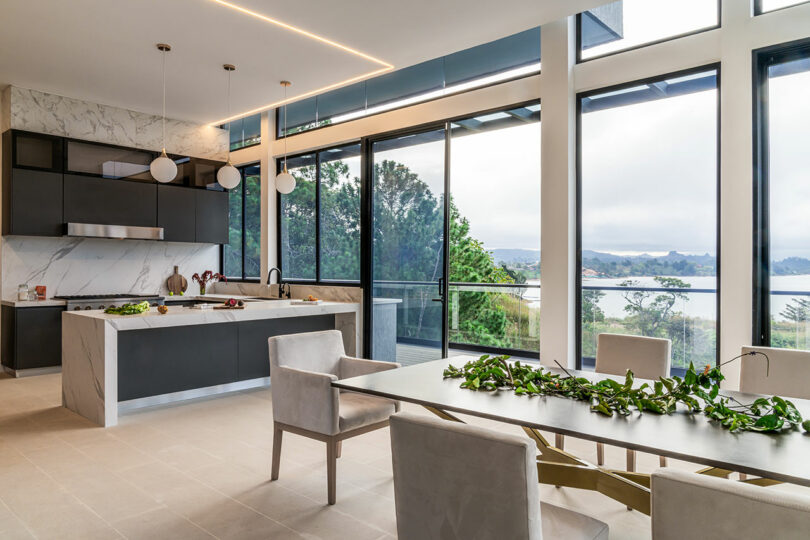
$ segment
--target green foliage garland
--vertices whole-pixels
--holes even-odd
[[[500,389],[513,389],[516,395],[546,395],[566,397],[590,403],[592,411],[611,416],[615,413],[629,415],[633,406],[640,412],[648,411],[659,414],[672,414],[680,402],[690,412],[700,411],[732,432],[750,431],[775,432],[794,428],[802,423],[802,417],[793,403],[780,397],[760,398],[749,404],[740,403],[734,397],[720,395],[720,383],[724,378],[719,367],[707,367],[699,373],[691,363],[683,378],[677,376],[662,377],[651,385],[646,382],[634,388],[634,374],[628,369],[623,383],[610,379],[601,380],[595,383],[584,377],[575,377],[562,368],[566,375],[556,374],[541,367],[535,367],[517,362],[510,364],[507,356],[482,355],[478,360],[469,361],[461,369],[449,364],[443,374],[445,378],[464,378],[460,388],[493,391]],[[705,403],[702,407],[697,397]]]

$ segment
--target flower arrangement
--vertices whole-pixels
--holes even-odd
[[[206,290],[207,284],[210,282],[223,281],[227,281],[226,277],[219,273],[215,273],[210,270],[206,270],[201,275],[197,273],[193,274],[192,279],[195,282],[199,284],[200,295],[206,295]]]

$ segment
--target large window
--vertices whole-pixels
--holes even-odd
[[[808,149],[810,134],[810,45],[758,53],[761,114],[760,177],[759,202],[760,214],[755,233],[759,239],[759,255],[755,275],[760,280],[759,317],[759,328],[754,337],[755,343],[785,348],[810,349],[810,230],[807,226],[807,217],[810,212],[810,153]]]
[[[456,121],[450,124],[450,186],[449,299],[448,322],[450,347],[481,346],[539,352],[540,277],[540,104],[524,106]]]
[[[287,164],[288,170],[296,178],[296,187],[292,193],[279,196],[280,222],[279,255],[284,279],[321,282],[354,282],[360,280],[360,144],[355,144],[289,158]]]
[[[719,26],[719,0],[621,0],[578,14],[579,58],[584,60],[712,28]]]
[[[326,125],[330,125],[455,93],[538,72],[540,68],[540,27],[523,32],[389,73],[290,104],[287,109],[287,134],[298,133]],[[277,137],[284,136],[284,122],[277,122]]]
[[[256,280],[260,279],[261,231],[261,193],[260,168],[258,164],[239,167],[242,179],[237,187],[229,191],[229,243],[222,247],[223,272],[229,279],[244,280]]]
[[[675,372],[693,362],[697,365],[716,363],[717,285],[717,219],[718,171],[717,152],[718,118],[717,74],[713,68],[677,74],[580,95],[580,160],[579,169],[581,286],[579,290],[581,359],[586,366],[594,360],[597,334],[605,332],[669,338],[672,342],[672,365]]]

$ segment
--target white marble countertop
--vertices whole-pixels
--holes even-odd
[[[187,294],[183,295],[164,295],[164,301],[167,305],[173,302],[194,301],[221,301],[223,302],[228,299],[233,298],[237,300],[243,299],[256,299],[256,296],[219,294],[210,294],[202,295]],[[272,298],[268,298],[268,300],[273,300]]]
[[[361,306],[357,303],[325,302],[315,305],[292,305],[289,300],[268,300],[270,301],[247,302],[244,309],[195,309],[190,307],[168,306],[168,312],[164,315],[160,314],[154,306],[147,312],[136,315],[123,315],[107,314],[100,310],[65,312],[62,317],[82,317],[106,321],[114,330],[128,330],[229,322],[342,313],[359,313]],[[226,299],[232,296],[221,295]]]
[[[13,300],[2,300],[2,305],[10,306],[15,308],[38,307],[61,306],[66,306],[66,300],[50,299],[29,301]]]

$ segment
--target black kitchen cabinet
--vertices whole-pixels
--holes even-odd
[[[27,168],[55,172],[63,172],[63,139],[57,136],[10,130],[4,133],[4,155],[7,151],[9,166],[13,168]]]
[[[33,307],[19,308],[2,305],[2,361],[3,365],[16,371],[38,368],[57,366],[61,365],[61,341],[62,331],[61,318],[65,308],[61,306]]]
[[[63,207],[63,173],[29,169],[12,168],[3,181],[3,235],[61,236],[64,230]]]
[[[92,142],[73,140],[66,140],[65,147],[65,173],[74,173],[87,174],[112,179],[124,179],[149,183],[155,182],[150,173],[150,164],[157,157],[157,153],[151,151]]]
[[[335,328],[335,315],[320,315],[318,316],[281,318],[239,322],[238,375],[238,380],[247,380],[269,376],[269,361],[268,338],[274,336],[316,331],[331,330]]]
[[[157,184],[66,174],[64,178],[64,221],[70,223],[79,223],[155,227],[157,222]]]
[[[196,190],[172,185],[157,185],[157,227],[164,227],[164,240],[182,242],[196,242]]]
[[[227,244],[229,240],[229,192],[203,189],[196,189],[196,229],[195,242],[202,243]]]
[[[120,331],[118,335],[118,400],[122,401],[230,383],[237,381],[237,324],[231,323],[208,324]]]

